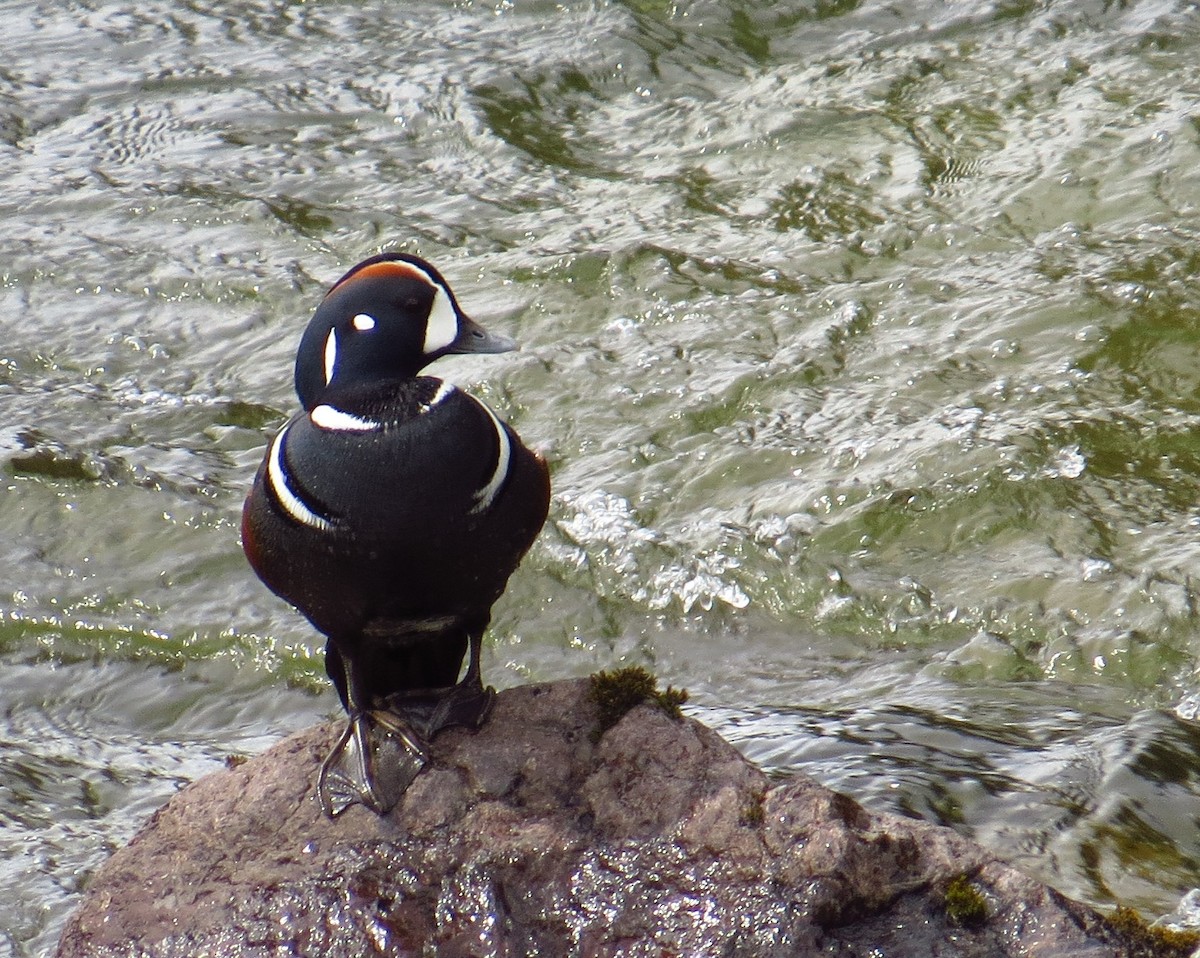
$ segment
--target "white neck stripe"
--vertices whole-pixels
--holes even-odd
[[[437,389],[428,402],[421,403],[419,407],[419,413],[425,414],[438,405],[455,392],[456,387],[452,384],[445,381],[441,381]]]
[[[332,527],[330,522],[310,509],[289,487],[282,457],[284,440],[290,425],[283,427],[272,442],[267,465],[267,476],[269,488],[277,501],[287,514],[300,523],[322,531],[327,531]]]
[[[354,431],[361,432],[382,430],[385,425],[376,421],[361,418],[337,409],[327,404],[322,404],[315,407],[309,414],[310,421],[320,428],[332,431]]]
[[[324,372],[326,385],[330,384],[334,374],[337,351],[337,344],[336,329],[331,329],[326,339],[324,350]]]

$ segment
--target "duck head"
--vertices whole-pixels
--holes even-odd
[[[311,319],[300,343],[295,366],[295,387],[304,409],[311,410],[322,402],[326,392],[337,386],[411,378],[432,362],[446,354],[497,353],[516,349],[515,341],[487,331],[463,312],[447,282],[431,264],[416,256],[398,253],[384,253],[367,259],[355,266],[331,287]]]

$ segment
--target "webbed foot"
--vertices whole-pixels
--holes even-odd
[[[486,720],[492,709],[496,694],[493,688],[484,686],[477,680],[468,679],[446,689],[407,691],[395,693],[387,698],[386,705],[388,712],[402,718],[403,722],[411,727],[425,740],[431,739],[442,729],[455,725],[478,729]]]
[[[481,627],[470,636],[470,658],[467,672],[456,685],[443,688],[401,690],[382,700],[370,694],[363,676],[352,659],[341,653],[331,638],[329,647],[335,665],[340,665],[345,682],[338,685],[349,716],[346,729],[322,765],[317,784],[317,795],[326,814],[333,819],[353,804],[361,804],[382,815],[391,811],[429,759],[425,743],[442,729],[456,724],[478,729],[490,714],[496,694],[494,689],[483,686],[480,676]],[[330,674],[337,682],[338,672],[335,667]]]
[[[428,724],[430,736],[444,728],[454,725],[465,726],[474,729],[480,728],[489,716],[494,704],[496,693],[494,688],[464,681],[456,685],[437,704]]]
[[[317,784],[317,794],[323,809],[330,818],[335,818],[353,804],[362,804],[379,814],[386,814],[397,804],[404,792],[429,759],[421,738],[398,716],[385,712],[373,711],[351,715],[344,732],[322,765]]]

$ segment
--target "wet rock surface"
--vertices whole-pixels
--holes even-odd
[[[318,766],[340,729],[332,724],[297,733],[260,756],[187,786],[154,815],[138,835],[99,870],[60,940],[59,956],[440,956],[951,956],[1111,956],[1131,954],[1130,946],[1096,913],[1027,878],[951,830],[868,810],[804,777],[774,784],[715,733],[695,721],[674,719],[650,705],[638,706],[595,742],[596,714],[583,680],[521,687],[501,693],[490,721],[478,733],[450,729],[433,741],[432,760],[390,815],[382,818],[356,805],[334,822],[324,817],[312,793]],[[963,888],[976,910],[959,907]]]

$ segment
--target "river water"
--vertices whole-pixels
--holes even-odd
[[[86,2],[3,3],[0,85],[0,956],[45,954],[93,869],[180,785],[336,711],[312,629],[254,579],[238,549],[238,510],[267,438],[295,406],[290,365],[300,333],[326,284],[381,247],[421,253],[447,274],[468,312],[524,345],[518,354],[445,360],[438,371],[488,400],[551,460],[555,492],[549,525],[497,607],[485,676],[500,687],[640,662],[692,694],[689,710],[780,776],[799,769],[876,807],[946,823],[1074,897],[1164,916],[1200,883],[1200,632],[1194,576],[1200,563],[1200,11],[1187,2],[743,0],[459,0],[455,2]]]

